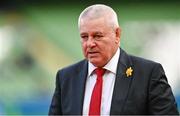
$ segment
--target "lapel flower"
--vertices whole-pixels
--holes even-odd
[[[127,67],[126,73],[127,77],[133,76],[132,75],[133,70],[130,66],[128,69]]]

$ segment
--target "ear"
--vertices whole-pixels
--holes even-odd
[[[119,27],[117,27],[115,31],[116,37],[116,43],[120,44],[118,43],[120,43],[121,32],[121,28]]]

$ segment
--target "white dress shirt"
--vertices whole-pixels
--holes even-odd
[[[107,70],[103,76],[103,83],[101,103],[101,115],[110,115],[110,111],[111,105],[112,97],[114,86],[116,75],[117,66],[119,58],[120,52],[120,51],[119,47],[115,54],[111,59],[103,68]],[[92,63],[88,62],[89,63],[88,68],[88,76],[86,81],[85,92],[83,107],[83,115],[88,115],[89,111],[89,108],[91,97],[92,92],[95,85],[97,76],[96,75],[94,72],[94,70],[98,67],[95,67]]]

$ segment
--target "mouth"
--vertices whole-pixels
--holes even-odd
[[[95,51],[94,51],[92,52],[88,52],[88,56],[90,57],[94,57],[100,53]]]
[[[88,52],[88,54],[93,54],[98,53],[100,52]]]

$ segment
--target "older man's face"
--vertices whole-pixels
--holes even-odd
[[[102,67],[107,64],[112,57],[115,53],[119,45],[120,32],[119,28],[115,29],[112,28],[105,18],[99,18],[97,19],[89,20],[85,19],[81,20],[80,27],[80,31],[81,41],[82,45],[83,53],[86,59],[88,59],[91,63],[97,67]]]

